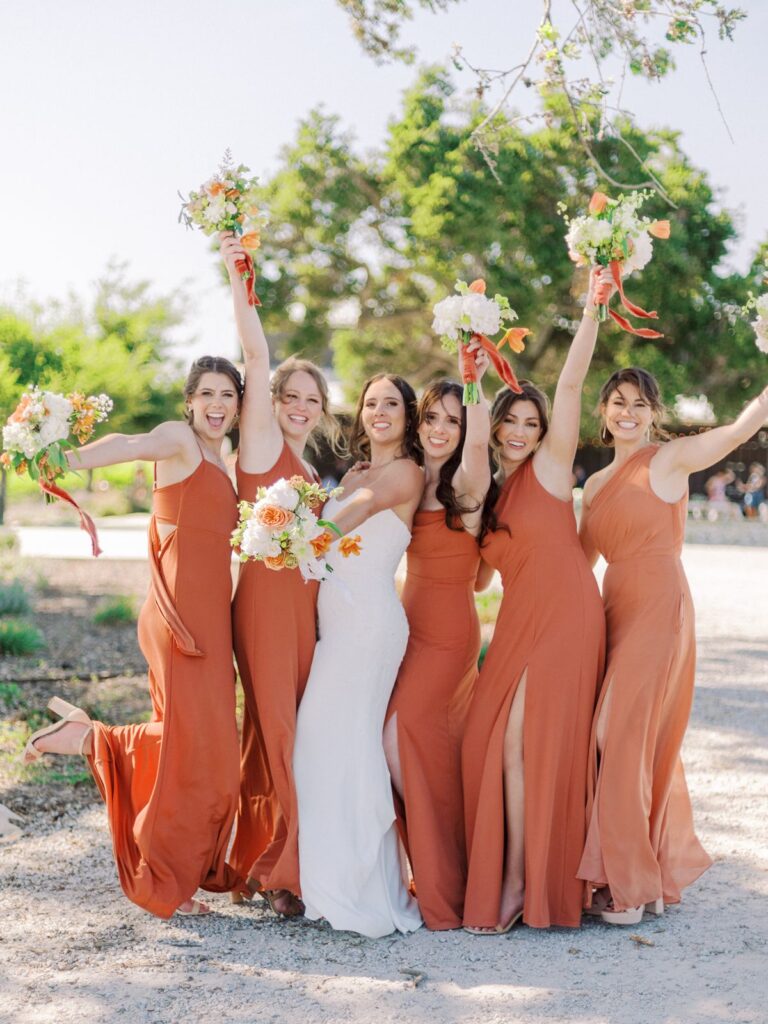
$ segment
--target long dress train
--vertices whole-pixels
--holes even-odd
[[[465,722],[477,674],[477,662],[480,646],[480,628],[474,601],[474,585],[480,558],[477,540],[465,531],[449,529],[443,510],[416,511],[412,539],[407,554],[407,576],[401,597],[411,633],[387,715],[397,715],[398,748],[404,792],[402,801],[394,795],[399,827],[411,864],[419,907],[427,927],[435,930],[461,927],[466,881],[466,852],[461,771],[461,747]]]
[[[272,571],[257,561],[242,563],[233,606],[234,647],[244,695],[240,796],[231,862],[243,876],[252,877],[265,889],[285,889],[300,895],[295,793],[292,764],[297,708],[303,694],[312,661],[316,637],[317,582],[305,582],[298,570]],[[237,467],[238,496],[241,501],[254,501],[258,487],[268,486],[279,479],[299,475],[313,483],[303,463],[285,442],[277,462],[266,473],[250,474]]]
[[[531,458],[505,482],[496,508],[500,529],[491,534],[482,550],[483,558],[501,573],[504,591],[494,634],[478,679],[467,722],[462,753],[468,856],[468,881],[463,922],[470,927],[495,927],[499,922],[506,838],[503,773],[504,737],[514,696],[527,669],[523,726],[525,886],[524,923],[536,927],[580,925],[584,885],[575,877],[585,837],[586,765],[592,717],[603,666],[604,618],[599,592],[580,545],[571,501],[556,499],[537,480]]]
[[[242,880],[224,860],[237,805],[238,781],[238,749],[230,609],[232,581],[230,535],[237,521],[235,492],[225,472],[203,457],[197,468],[183,481],[155,489],[149,539],[151,586],[138,622],[139,644],[148,663],[152,716],[151,722],[115,728],[94,722],[94,748],[89,764],[106,804],[119,877],[123,890],[134,903],[166,919],[200,887],[214,892],[236,889]],[[161,542],[156,524],[170,524],[176,528]]]
[[[382,740],[385,712],[409,636],[406,618],[394,587],[394,574],[411,534],[395,513],[387,509],[371,517],[355,531],[362,536],[362,555],[345,558],[334,548],[328,560],[335,570],[329,581],[321,583],[318,603],[319,637],[305,694],[299,709],[294,754],[294,766],[299,818],[299,848],[302,896],[309,919],[326,918],[334,928],[350,930],[372,937],[418,929],[422,919],[402,880],[392,790]],[[332,519],[338,500],[330,499],[323,515]]]
[[[695,673],[695,627],[692,600],[680,558],[685,530],[687,495],[672,505],[655,496],[650,486],[649,465],[659,446],[650,444],[632,455],[600,490],[591,504],[585,526],[589,539],[608,561],[603,587],[607,627],[607,669],[591,739],[589,765],[589,831],[578,876],[595,886],[609,885],[615,907],[621,911],[662,897],[666,903],[679,903],[682,889],[702,874],[712,862],[695,836],[691,806],[680,754],[693,700]],[[610,692],[603,749],[598,770],[596,725],[605,700]]]

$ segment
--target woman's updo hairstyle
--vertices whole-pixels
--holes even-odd
[[[202,376],[207,373],[213,373],[225,375],[230,379],[237,394],[239,406],[242,399],[244,388],[242,376],[236,366],[228,359],[217,356],[202,356],[192,363],[183,387],[183,396],[186,404],[191,399],[197,390]],[[189,408],[185,408],[185,421],[191,426],[193,422],[193,414]]]
[[[635,386],[652,411],[652,420],[650,435],[652,440],[669,440],[669,435],[661,425],[666,413],[658,382],[652,374],[642,368],[630,367],[614,372],[603,385],[600,392],[597,412],[602,416],[603,410],[611,396],[623,384],[627,383]],[[614,446],[614,438],[604,422],[601,422],[599,438],[602,444],[608,447]]]

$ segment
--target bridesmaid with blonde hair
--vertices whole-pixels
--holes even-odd
[[[628,368],[612,374],[600,394],[601,440],[616,450],[612,463],[589,478],[585,487],[580,534],[588,558],[593,564],[601,553],[608,563],[603,588],[607,626],[607,668],[592,731],[589,765],[589,829],[578,875],[590,885],[586,903],[609,924],[637,924],[645,910],[661,915],[665,903],[679,903],[682,889],[699,877],[712,862],[695,836],[691,806],[680,755],[693,699],[695,668],[694,609],[680,557],[684,538],[690,473],[708,468],[752,435],[768,420],[768,387],[731,423],[697,435],[668,440],[660,426],[664,411],[657,381],[644,369]]]
[[[293,916],[301,914],[296,801],[292,762],[297,710],[310,672],[316,639],[317,582],[306,582],[298,571],[271,571],[261,562],[242,563],[233,606],[234,645],[245,701],[241,750],[241,789],[235,836],[231,854],[232,862],[247,880],[251,893],[261,892],[278,915]],[[320,479],[302,455],[316,433],[323,433],[334,445],[340,432],[329,410],[328,386],[320,370],[309,360],[290,358],[277,367],[270,381],[270,354],[256,309],[248,304],[245,286],[235,264],[245,253],[234,234],[221,235],[221,250],[230,278],[237,327],[245,359],[245,388],[242,406],[237,471],[238,499],[254,502],[258,488],[298,474],[313,483]]]
[[[495,630],[477,683],[468,718],[462,752],[468,868],[464,924],[473,934],[490,935],[507,932],[519,919],[534,927],[580,925],[583,887],[575,876],[585,836],[586,764],[591,722],[602,669],[604,621],[598,588],[579,544],[572,502],[572,467],[579,436],[581,391],[597,338],[594,286],[610,287],[608,271],[594,271],[588,303],[558,381],[550,423],[546,396],[529,382],[523,382],[521,395],[504,388],[497,396],[491,412],[491,438],[499,466],[500,497],[495,509],[500,528],[488,534],[480,546],[485,564],[501,573],[504,592]]]
[[[187,422],[166,422],[143,435],[109,435],[66,454],[72,470],[90,469],[141,459],[155,462],[155,482],[149,534],[150,589],[138,621],[139,643],[148,664],[152,717],[150,722],[114,728],[89,719],[85,712],[56,697],[48,705],[63,720],[36,733],[29,740],[24,757],[29,763],[44,753],[85,754],[106,806],[121,886],[131,901],[158,916],[208,913],[208,906],[193,898],[198,887],[215,892],[238,890],[243,882],[226,860],[238,795],[238,750],[230,604],[232,587],[230,535],[237,521],[236,495],[221,456],[223,442],[236,421],[242,388],[239,372],[227,359],[203,356],[193,364],[184,388]]]
[[[425,488],[413,522],[402,600],[409,626],[409,641],[390,704],[383,740],[397,800],[398,822],[413,874],[417,899],[426,926],[432,930],[461,928],[466,877],[466,854],[461,775],[461,746],[465,721],[478,671],[480,630],[473,589],[481,557],[476,539],[484,523],[491,526],[492,508],[484,502],[492,482],[489,458],[490,415],[482,390],[479,405],[462,406],[463,386],[450,380],[438,380],[425,389],[418,406],[418,436],[424,456]],[[488,366],[488,355],[475,343],[468,348],[475,358],[479,382]]]

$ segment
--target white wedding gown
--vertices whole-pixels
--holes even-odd
[[[325,918],[334,928],[354,931],[372,938],[415,930],[423,923],[415,900],[408,893],[402,881],[391,782],[381,741],[385,714],[408,639],[408,623],[394,587],[394,573],[411,537],[408,529],[394,512],[385,509],[353,531],[362,537],[362,554],[343,558],[335,545],[328,560],[335,570],[330,580],[320,585],[318,604],[319,638],[304,696],[299,706],[293,764],[298,803],[300,880],[308,919]],[[341,502],[332,498],[325,507],[323,517],[331,519]]]

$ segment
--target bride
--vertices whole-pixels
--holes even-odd
[[[328,557],[334,575],[321,585],[318,602],[319,636],[306,689],[299,709],[293,763],[298,802],[300,882],[308,919],[326,918],[334,928],[355,931],[372,938],[416,929],[423,923],[416,902],[409,896],[401,875],[392,790],[382,742],[385,713],[407,643],[408,625],[394,586],[394,573],[410,539],[410,526],[423,490],[423,475],[416,463],[416,397],[408,382],[394,375],[378,374],[366,382],[359,400],[352,435],[352,452],[371,463],[367,469],[348,474],[342,479],[343,495],[326,503],[323,516],[334,521],[342,532],[360,534],[361,556],[346,558],[335,548]]]

